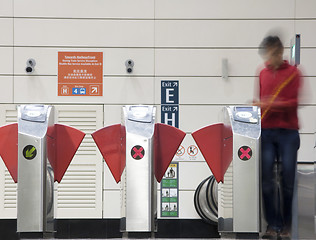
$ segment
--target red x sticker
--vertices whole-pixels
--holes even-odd
[[[238,155],[241,160],[245,160],[245,161],[249,160],[252,156],[252,149],[250,147],[246,146],[241,146],[243,147],[240,147],[238,151]]]
[[[144,156],[145,152],[143,147],[139,145],[137,145],[133,147],[131,151],[131,155],[133,159],[138,160],[142,159]]]

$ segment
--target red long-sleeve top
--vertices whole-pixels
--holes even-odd
[[[299,129],[298,117],[297,115],[298,101],[299,89],[301,85],[301,75],[299,71],[296,67],[291,65],[287,61],[283,61],[285,62],[276,70],[272,68],[268,65],[261,71],[259,76],[260,92],[260,101],[269,103],[268,107],[262,107],[261,114],[263,114],[267,108],[269,109],[262,119],[261,124],[263,128],[278,128],[295,129]],[[294,72],[295,74],[292,79],[282,90],[278,92],[281,84],[289,78]],[[273,99],[273,95],[277,95],[272,102],[271,98]]]

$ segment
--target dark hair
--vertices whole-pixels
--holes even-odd
[[[282,43],[278,36],[269,36],[265,38],[264,38],[262,42],[260,43],[259,48],[259,54],[261,55],[265,55],[267,49],[275,48],[279,48],[277,49],[283,50],[284,48]]]

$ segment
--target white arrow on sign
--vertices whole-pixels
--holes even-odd
[[[98,87],[92,87],[92,89],[91,93],[97,93],[98,91]]]

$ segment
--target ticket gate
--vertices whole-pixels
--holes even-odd
[[[83,132],[70,127],[54,123],[54,107],[45,105],[22,105],[18,107],[18,123],[7,125],[0,128],[0,154],[14,181],[18,183],[17,188],[17,232],[22,234],[37,233],[45,235],[54,232],[54,181],[60,182],[73,157],[85,135]]]
[[[260,116],[260,109],[255,106],[230,106],[224,108],[222,113],[223,119],[222,123],[208,126],[197,131],[192,134],[204,157],[218,182],[218,229],[220,233],[259,233],[261,229],[260,204],[260,160],[259,162],[260,146],[261,125]]]
[[[156,107],[150,106],[137,105],[135,106],[124,106],[122,109],[122,123],[101,129],[92,134],[92,136],[117,182],[121,181],[121,231],[126,232],[153,232],[156,230],[157,208],[156,198],[157,190],[157,186],[155,178],[160,182],[172,159],[186,134],[178,129],[168,125],[162,124],[155,124],[155,117]]]
[[[54,226],[53,222],[54,216],[53,200],[54,194],[54,173],[51,166],[47,160],[46,151],[47,153],[46,135],[47,129],[53,127],[54,123],[54,116],[52,106],[20,106],[18,109],[18,151],[18,175],[17,204],[17,231],[20,232],[54,232]]]

